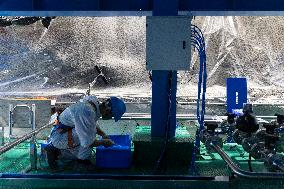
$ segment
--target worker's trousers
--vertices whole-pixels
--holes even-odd
[[[68,132],[65,132],[63,133],[59,131],[55,131],[51,133],[50,138],[50,140],[52,144],[55,148],[59,149],[61,153],[61,157],[64,159],[79,159],[83,160],[90,159],[92,154],[92,148],[88,147],[82,147],[80,144],[80,142],[77,134],[75,130],[75,128],[73,128],[72,131],[72,139],[73,147],[70,147],[70,145],[68,145]]]

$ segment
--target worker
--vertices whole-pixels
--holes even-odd
[[[98,100],[95,96],[86,96],[78,102],[65,109],[60,115],[58,119],[59,124],[55,125],[51,132],[50,139],[49,138],[50,144],[46,147],[48,162],[50,168],[55,169],[58,167],[57,162],[59,155],[64,159],[75,159],[78,163],[86,165],[90,165],[92,164],[90,160],[92,153],[92,148],[102,145],[102,146],[109,147],[113,145],[114,143],[105,133],[98,125],[97,121],[101,116],[103,120],[104,119],[111,119],[113,116],[116,123],[126,111],[126,107],[123,101],[116,97],[111,97],[101,103]],[[96,138],[96,134],[100,135],[103,138],[99,140]]]

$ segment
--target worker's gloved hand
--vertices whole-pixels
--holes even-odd
[[[103,139],[102,141],[102,145],[105,147],[109,147],[115,144],[114,143],[112,140],[108,139]]]
[[[105,136],[102,136],[103,139],[110,139],[108,135],[103,135]]]

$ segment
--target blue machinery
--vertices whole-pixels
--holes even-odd
[[[183,15],[200,16],[205,15],[209,16],[228,15],[244,15],[248,16],[261,15],[284,15],[284,0],[201,0],[197,1],[193,0],[2,0],[0,3],[0,15],[3,16],[152,16],[172,16]],[[176,100],[177,78],[177,71],[174,70],[170,71],[154,70],[152,73],[152,111],[151,115],[152,125],[151,135],[154,137],[174,137],[176,124]],[[152,176],[137,177],[115,176],[110,175],[106,176],[102,175],[63,175],[59,176],[53,175],[38,175],[37,178],[72,179],[77,179],[84,178],[103,179],[134,180],[153,179]],[[11,175],[3,173],[2,178],[34,178],[33,176],[17,174]],[[177,177],[162,177],[157,180],[189,180],[193,177],[183,176]],[[203,128],[203,118],[202,115],[198,119]],[[197,180],[209,180],[213,178],[203,178],[201,177]],[[169,75],[171,78],[169,83]],[[204,58],[203,54],[200,55]]]

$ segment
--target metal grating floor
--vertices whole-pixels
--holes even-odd
[[[212,181],[188,181],[176,182],[174,183],[169,181],[156,183],[154,182],[121,181],[109,180],[105,181],[85,180],[84,182],[81,180],[76,180],[60,182],[55,180],[51,182],[45,179],[6,179],[0,178],[0,188],[67,188],[82,188],[82,184],[86,188],[108,188],[173,188],[195,188],[206,187],[210,189],[216,188],[220,189],[225,188],[233,188],[237,189],[242,188],[262,188],[282,188],[284,181],[278,180],[263,180],[255,179],[253,180],[235,179],[228,181],[222,181],[218,182]],[[55,171],[50,170],[45,162],[40,159],[40,143],[44,141],[38,141],[38,170],[34,171],[29,169],[30,165],[29,153],[30,147],[28,142],[17,145],[16,147],[5,153],[0,156],[0,169],[1,173],[19,173],[42,174],[87,173],[105,174],[134,175],[146,175],[153,174],[153,167],[149,166],[137,167],[133,166],[128,169],[99,169],[95,167],[88,169],[71,164],[67,164],[61,167],[62,169]],[[197,161],[197,169],[200,176],[230,176],[231,174],[225,163],[217,153],[208,153],[203,145],[202,145],[200,154]],[[235,160],[241,168],[248,170],[248,154],[244,152],[241,146],[234,144],[226,144],[223,148],[231,158]],[[188,167],[182,168],[184,169],[171,167],[162,174],[171,175],[188,175]],[[254,171],[266,172],[263,162],[252,160],[252,166]],[[68,183],[75,183],[72,186]],[[95,157],[93,161],[95,164]],[[257,181],[258,185],[255,184]]]
[[[22,143],[5,153],[0,156],[0,171],[3,173],[23,173],[27,172],[36,174],[39,173],[50,173],[51,170],[48,168],[46,162],[40,156],[41,149],[38,144],[38,171],[29,171],[30,164],[29,153],[29,143]],[[224,162],[218,154],[214,153],[208,154],[204,146],[202,146],[201,151],[199,158],[197,162],[197,167],[198,171],[201,176],[213,176],[230,175],[230,171]],[[61,170],[57,171],[61,173],[86,172],[106,173],[113,174],[142,174],[140,175],[152,174],[153,170],[153,167],[132,167],[129,169],[102,169],[94,168],[89,170],[79,169],[80,167],[65,163]],[[224,146],[224,148],[229,155],[231,157],[238,163],[241,168],[248,170],[248,154],[243,152],[241,146],[233,144],[229,144]],[[188,173],[188,169],[186,166],[184,169],[176,168],[178,169],[172,168],[167,170],[164,174],[181,174],[183,175]],[[254,171],[267,171],[263,165],[263,162],[252,160],[252,166]],[[93,162],[95,163],[95,158],[93,158]],[[39,143],[43,141],[38,141]]]

